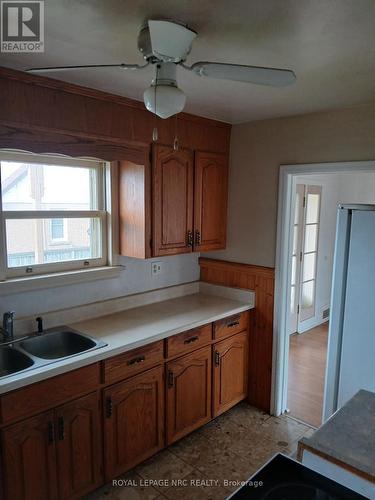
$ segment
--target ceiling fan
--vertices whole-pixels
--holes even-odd
[[[144,91],[144,102],[147,109],[162,118],[167,118],[180,112],[184,109],[186,97],[182,90],[177,87],[176,72],[177,65],[201,77],[206,77],[273,86],[284,86],[292,84],[296,79],[294,72],[287,69],[267,68],[263,67],[201,61],[189,66],[185,65],[186,56],[190,53],[192,42],[198,34],[182,24],[167,20],[150,20],[142,27],[138,36],[138,48],[147,62],[143,65],[121,63],[117,64],[100,64],[76,66],[33,68],[26,70],[33,73],[44,73],[93,68],[105,68],[118,67],[128,70],[141,70],[151,64],[156,67],[155,77],[152,81],[151,86]]]

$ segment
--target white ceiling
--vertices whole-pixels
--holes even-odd
[[[375,100],[375,0],[160,0],[156,1],[138,0],[45,0],[46,28],[45,54],[0,54],[0,65],[18,69],[36,66],[113,63],[142,63],[142,58],[137,49],[137,36],[140,25],[148,18],[172,18],[186,23],[198,32],[188,63],[204,60],[275,67],[291,68],[297,73],[297,84],[286,88],[273,88],[241,83],[200,78],[179,68],[178,73],[179,86],[188,94],[185,111],[233,123],[304,113],[359,104]],[[140,100],[153,75],[153,67],[139,72],[129,72],[119,69],[100,69],[51,74],[53,77]]]

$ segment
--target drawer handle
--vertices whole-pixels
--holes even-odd
[[[214,355],[215,357],[215,366],[219,366],[220,364],[220,355],[219,351],[215,351]]]
[[[239,325],[240,324],[239,320],[234,321],[229,323],[227,323],[227,327],[234,327]]]
[[[127,365],[130,366],[132,365],[141,363],[145,361],[145,356],[141,356],[134,358],[128,361],[127,360]]]
[[[191,337],[185,340],[184,343],[185,344],[190,344],[198,340],[199,337],[198,336],[194,336],[192,337]]]

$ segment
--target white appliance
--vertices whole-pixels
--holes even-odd
[[[358,390],[363,389],[375,392],[375,205],[340,205],[338,212],[331,303],[331,314],[329,332],[327,368],[323,418],[325,420],[350,399]]]

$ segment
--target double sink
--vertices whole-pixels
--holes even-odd
[[[15,340],[6,345],[0,346],[0,380],[4,377],[28,370],[39,368],[45,365],[86,352],[101,348],[107,345],[105,342],[90,337],[67,327],[61,327],[52,329],[40,335],[33,335],[19,340]]]

